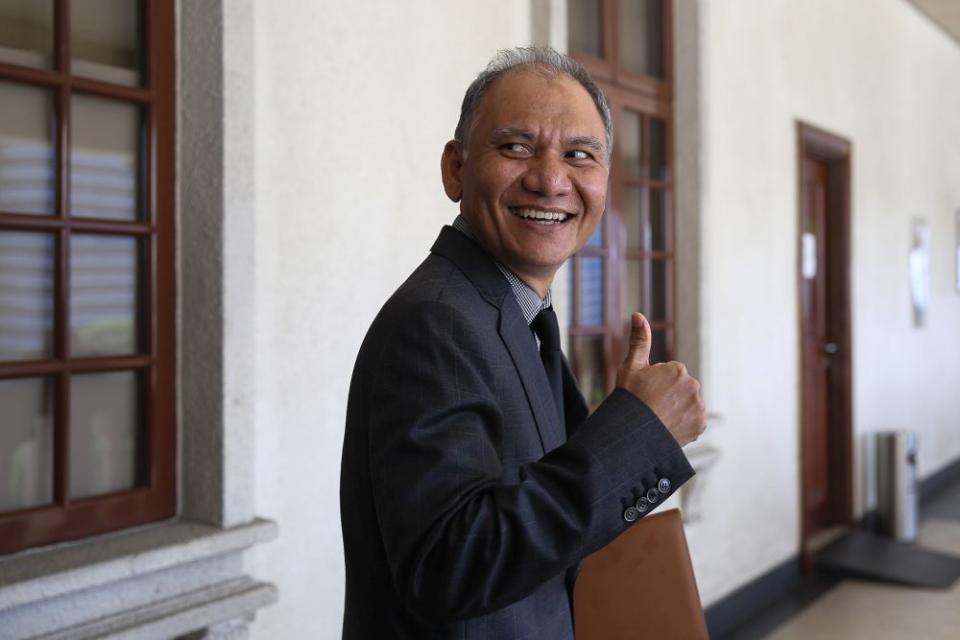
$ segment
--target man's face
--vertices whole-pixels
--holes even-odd
[[[532,71],[512,71],[496,80],[484,96],[476,112],[465,151],[452,141],[445,149],[442,164],[445,190],[451,199],[461,201],[461,213],[484,249],[543,294],[557,269],[571,255],[583,246],[593,233],[604,211],[609,169],[605,129],[597,108],[587,92],[575,80],[564,75],[548,76]]]

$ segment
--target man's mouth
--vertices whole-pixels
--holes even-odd
[[[508,210],[513,214],[525,220],[543,225],[554,225],[561,224],[573,216],[565,212],[553,212],[530,208],[524,208],[512,207]]]

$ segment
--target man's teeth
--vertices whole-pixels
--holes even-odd
[[[562,212],[550,212],[533,209],[513,209],[512,212],[522,218],[541,224],[549,225],[563,223],[570,215]]]

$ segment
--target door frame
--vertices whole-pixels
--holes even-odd
[[[827,294],[830,300],[828,321],[831,334],[839,349],[832,362],[828,400],[830,427],[828,433],[829,512],[831,524],[854,525],[853,498],[852,355],[851,322],[851,172],[852,144],[844,138],[798,120],[796,124],[797,138],[797,276],[798,374],[799,408],[798,432],[800,492],[800,550],[805,572],[809,572],[812,566],[808,541],[814,533],[806,504],[804,433],[805,415],[803,382],[804,376],[802,273],[802,250],[800,246],[804,204],[803,181],[803,160],[809,158],[825,163],[828,170],[828,261],[831,279]]]

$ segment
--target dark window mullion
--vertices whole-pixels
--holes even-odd
[[[70,344],[69,325],[69,234],[67,228],[63,226],[58,233],[58,242],[55,293],[55,349],[54,356],[65,365],[55,379],[54,423],[54,502],[62,506],[68,504],[69,460],[69,421],[70,386],[69,355]]]
[[[55,378],[54,429],[54,502],[59,505],[66,505],[69,501],[69,418],[70,386],[69,357],[70,350],[69,285],[69,229],[64,225],[59,229],[57,241],[57,258],[55,282],[54,326],[55,340],[54,357],[66,365]],[[69,216],[70,89],[68,81],[57,87],[56,102],[56,217],[64,222]],[[69,0],[55,0],[55,70],[67,79],[70,72],[70,47]]]
[[[54,52],[55,62],[55,70],[65,76],[69,76],[70,72],[71,45],[70,30],[70,0],[55,0],[55,28],[54,32],[55,42]]]

